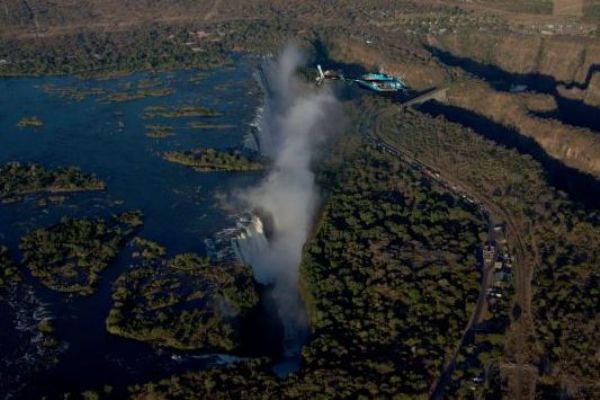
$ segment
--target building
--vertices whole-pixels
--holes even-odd
[[[485,246],[482,250],[482,257],[484,262],[487,263],[491,262],[493,260],[495,252],[494,246],[490,245],[489,246]]]

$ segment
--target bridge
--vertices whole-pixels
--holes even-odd
[[[405,109],[412,106],[422,104],[426,102],[431,100],[435,100],[441,102],[447,102],[447,94],[449,87],[444,87],[442,88],[432,88],[401,104],[401,108]]]

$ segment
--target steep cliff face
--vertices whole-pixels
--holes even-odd
[[[403,37],[391,43],[383,40],[373,45],[366,44],[365,40],[337,35],[332,35],[327,41],[326,45],[329,51],[329,57],[335,60],[359,64],[376,71],[382,69],[393,75],[404,77],[413,89],[420,90],[436,86],[442,86],[447,79],[447,72],[430,56],[429,52],[422,47],[420,42],[410,37]]]
[[[533,139],[551,156],[560,160],[567,165],[600,177],[600,135],[594,132],[564,124],[556,120],[536,117],[529,111],[541,111],[552,107],[552,98],[548,96],[521,95],[495,91],[483,82],[470,81],[452,86],[449,92],[449,99],[450,104],[473,111],[505,126],[513,128],[523,135]]]
[[[557,88],[559,93],[564,97],[583,101],[587,104],[592,105],[597,107],[600,106],[600,64],[594,64],[598,67],[591,67],[588,73],[588,77],[584,82],[584,84],[578,85],[560,84]]]
[[[339,37],[332,40],[330,56],[335,59],[361,64],[371,68],[385,66],[387,72],[404,76],[414,90],[421,90],[434,86],[450,85],[449,98],[450,104],[476,113],[536,141],[545,152],[569,166],[600,177],[600,133],[551,118],[543,118],[537,115],[544,114],[550,116],[559,109],[555,93],[565,98],[582,101],[594,107],[600,107],[600,71],[594,73],[594,65],[600,65],[600,42],[550,39],[531,36],[509,36],[502,38],[489,35],[457,35],[429,37],[427,43],[430,49],[441,49],[451,55],[456,63],[445,65],[444,60],[433,57],[416,43],[404,44],[406,48],[403,52],[398,45],[383,49],[384,44],[369,46],[362,41]],[[482,79],[489,71],[484,71],[477,80],[464,73],[470,69],[485,69],[489,67],[493,76],[495,68],[504,71],[501,75],[506,79],[504,85],[510,85],[512,75],[539,74],[542,89],[517,93],[496,90]],[[476,62],[469,67],[464,66],[470,60]]]
[[[555,80],[559,90],[564,91],[564,95],[584,101],[591,105],[600,106],[600,40],[587,38],[530,36],[511,34],[501,36],[480,34],[452,35],[431,37],[427,39],[431,46],[447,51],[457,56],[474,60],[481,63],[494,65],[507,72],[517,74],[539,74]]]
[[[532,138],[551,156],[570,166],[600,177],[600,133],[589,129],[595,129],[596,114],[600,112],[600,40],[584,38],[508,34],[504,36],[474,34],[427,37],[427,43],[432,53],[444,64],[456,67],[449,70],[460,74],[462,83],[451,86],[450,103],[477,113],[505,126],[513,128],[523,135]],[[510,84],[526,83],[530,92],[518,94],[494,90],[499,79],[506,89]],[[481,80],[463,80],[463,71],[470,73]],[[559,110],[561,115],[550,118],[540,118],[540,113],[550,117]],[[576,114],[578,120],[569,119]],[[577,102],[567,104],[569,99]],[[571,124],[590,128],[580,128]],[[483,78],[491,83],[483,82]],[[574,107],[572,111],[567,107]]]

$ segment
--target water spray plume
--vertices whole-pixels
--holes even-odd
[[[302,249],[313,223],[319,200],[319,193],[312,168],[318,160],[318,149],[339,126],[340,105],[331,91],[323,89],[317,91],[302,84],[296,76],[297,68],[303,63],[304,57],[298,49],[288,45],[276,59],[263,66],[263,72],[268,85],[263,117],[259,127],[260,152],[272,159],[272,169],[264,180],[241,195],[243,201],[259,215],[266,216],[271,226],[267,241],[262,220],[256,215],[243,240],[239,242],[240,252],[245,262],[252,266],[256,279],[263,284],[271,285],[279,316],[284,328],[284,345],[286,360],[283,370],[293,369],[300,359],[300,349],[308,334],[308,323],[298,288]]]

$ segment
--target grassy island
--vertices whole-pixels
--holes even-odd
[[[17,283],[21,281],[21,277],[18,270],[17,266],[12,259],[8,250],[5,246],[0,246],[0,299],[2,296],[2,291],[12,285]]]
[[[164,138],[169,137],[174,135],[172,127],[165,125],[146,125],[146,136],[153,138]]]
[[[136,249],[131,257],[136,258],[140,258],[144,260],[159,260],[163,258],[166,254],[166,248],[157,243],[156,242],[139,237],[135,237],[132,242]]]
[[[150,89],[141,89],[135,92],[118,92],[112,93],[105,97],[102,101],[111,103],[118,102],[123,102],[136,100],[143,99],[149,97],[158,97],[167,96],[173,94],[174,90],[170,88],[154,88]]]
[[[196,106],[182,106],[171,108],[159,106],[152,106],[144,108],[144,118],[176,118],[199,117],[214,117],[222,115],[218,112],[204,107]]]
[[[18,127],[25,128],[39,128],[43,126],[43,121],[39,118],[35,116],[31,116],[33,117],[25,117],[20,120],[17,124]]]
[[[207,259],[191,253],[182,254],[168,260],[159,258],[164,254],[160,245],[144,240],[137,240],[136,245],[140,247],[139,253],[146,261],[125,273],[115,282],[113,292],[113,306],[106,320],[107,331],[125,337],[179,349],[197,349],[227,351],[237,348],[239,342],[239,326],[246,313],[257,304],[258,298],[250,270],[246,267],[238,264],[222,265],[214,265]]]
[[[102,190],[106,187],[105,183],[92,174],[87,174],[74,167],[59,168],[52,170],[48,170],[37,164],[24,164],[17,162],[11,162],[0,167],[0,201],[22,195],[44,192],[56,193],[61,192],[71,192],[93,190]]]
[[[100,278],[99,274],[114,260],[127,239],[142,222],[142,214],[138,210],[117,215],[108,220],[102,219],[63,219],[59,223],[48,228],[36,230],[21,239],[20,248],[23,255],[23,263],[28,266],[34,276],[38,277],[45,286],[57,291],[85,295],[93,293],[94,285]]]
[[[176,151],[164,153],[164,158],[168,161],[191,167],[199,171],[255,171],[265,169],[265,163],[262,159],[256,158],[250,158],[246,156],[241,152],[237,150],[220,151],[209,148],[180,152]]]
[[[51,95],[67,100],[75,101],[79,102],[84,100],[90,96],[100,96],[106,94],[106,90],[98,87],[89,89],[75,86],[58,86],[52,83],[48,83],[40,86],[40,90],[45,93]]]
[[[224,124],[209,124],[201,122],[191,122],[187,124],[188,128],[193,129],[228,129],[236,127],[234,126],[236,125]]]

